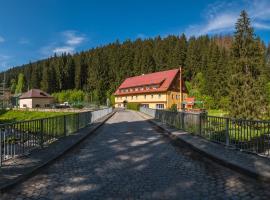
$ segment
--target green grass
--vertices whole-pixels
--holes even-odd
[[[222,110],[218,110],[215,109],[211,110],[207,110],[208,114],[208,115],[213,116],[224,117],[228,115],[228,112]]]
[[[59,116],[70,114],[71,113],[65,112],[48,112],[30,111],[26,111],[12,110],[8,110],[6,111],[1,111],[0,114],[0,122],[1,124],[6,123],[21,121],[31,120],[45,118]]]

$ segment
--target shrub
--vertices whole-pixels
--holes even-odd
[[[73,104],[72,106],[73,108],[82,109],[84,107],[83,104]]]
[[[134,110],[138,111],[140,106],[140,104],[138,103],[127,103],[127,109]]]
[[[84,101],[86,94],[86,93],[81,90],[77,90],[76,89],[72,90],[65,90],[55,93],[52,94],[52,95],[58,103],[69,102],[69,103],[80,102]]]
[[[172,104],[169,110],[173,112],[177,112],[177,105],[176,104]]]

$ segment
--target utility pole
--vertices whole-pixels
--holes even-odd
[[[180,83],[180,99],[179,97],[180,105],[180,110],[182,107],[183,98],[182,89],[182,68],[180,65],[179,69],[180,77],[180,81],[179,79]]]
[[[3,82],[1,82],[0,91],[0,96],[2,109],[4,108],[4,104],[5,98],[4,100],[5,96],[5,81],[6,77],[5,79],[5,74],[4,72]]]

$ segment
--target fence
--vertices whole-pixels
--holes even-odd
[[[157,110],[146,108],[141,107],[140,111],[152,117],[161,121],[162,123],[170,125],[193,134],[198,135],[207,139],[211,141],[244,151],[250,152],[269,157],[270,155],[270,121],[248,120],[236,119],[224,117],[209,116],[205,113],[174,112],[162,110]]]
[[[32,150],[36,148],[41,148],[45,145],[48,145],[53,142],[62,137],[67,136],[72,134],[78,130],[85,127],[89,124],[103,117],[112,112],[112,108],[105,109],[89,112],[75,113],[61,116],[39,119],[12,123],[0,125],[0,167],[4,161],[19,155],[27,154]]]

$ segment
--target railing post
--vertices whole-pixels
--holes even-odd
[[[182,130],[185,130],[185,124],[184,126],[185,119],[184,121],[185,116],[185,112],[182,112],[181,114],[181,118]]]
[[[226,146],[229,146],[229,118],[226,118],[226,129],[225,127],[226,134],[225,132],[226,138]]]
[[[43,136],[44,133],[44,122],[43,124],[44,120],[45,119],[41,119],[40,122],[40,147],[43,148],[44,138],[43,139],[44,135]]]
[[[63,118],[64,122],[64,136],[68,135],[67,134],[66,129],[66,116],[64,114]]]
[[[2,157],[3,159],[2,150],[2,130],[0,130],[0,168],[1,170],[2,162]],[[4,143],[4,142],[3,141],[3,143]]]
[[[202,133],[202,121],[203,113],[200,112],[199,115],[199,134],[201,137]]]
[[[79,122],[80,117],[80,113],[77,113],[77,132],[79,130],[80,126],[79,127],[80,120]]]

